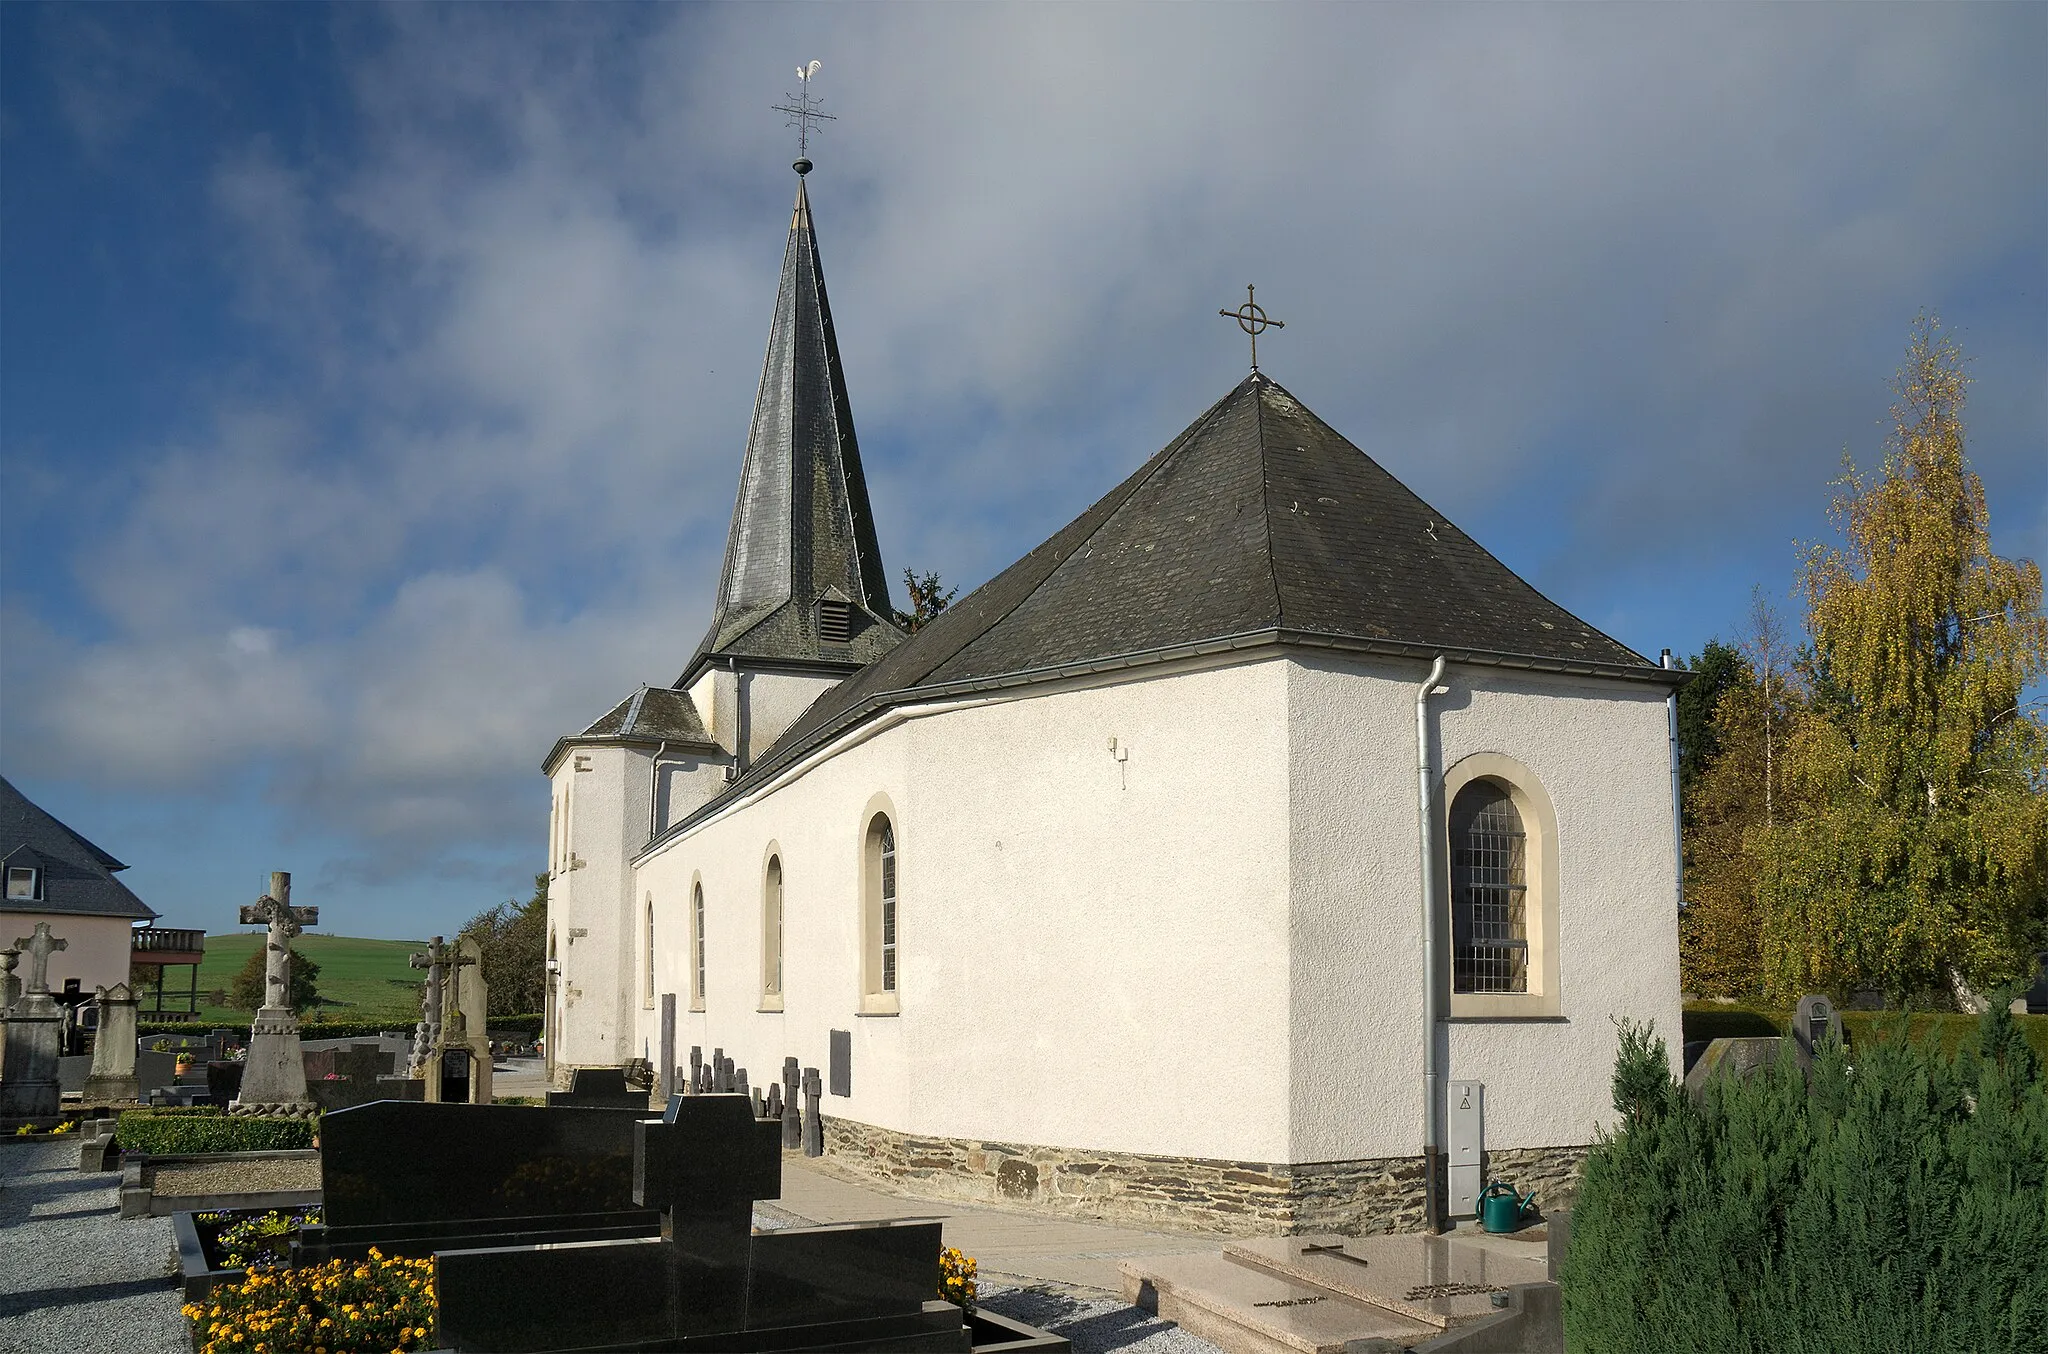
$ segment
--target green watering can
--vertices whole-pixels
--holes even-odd
[[[1479,1198],[1482,1228],[1487,1232],[1501,1234],[1515,1232],[1520,1226],[1523,1215],[1533,1204],[1535,1196],[1533,1190],[1527,1196],[1518,1196],[1512,1187],[1498,1179],[1489,1184]]]

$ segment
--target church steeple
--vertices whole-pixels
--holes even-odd
[[[895,624],[854,429],[804,181],[810,162],[798,160],[799,182],[767,349],[710,629],[677,684],[686,687],[705,666],[724,660],[847,672],[880,656],[904,637]]]

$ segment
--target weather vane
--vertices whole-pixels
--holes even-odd
[[[813,60],[797,69],[801,92],[797,95],[786,95],[787,104],[772,106],[774,111],[782,111],[790,116],[786,125],[799,128],[799,157],[794,166],[800,175],[807,173],[811,167],[807,151],[808,136],[814,121],[836,120],[835,116],[821,111],[819,106],[822,101],[811,94],[811,84],[821,68],[819,60]]]
[[[1277,329],[1286,327],[1282,321],[1269,318],[1264,309],[1255,303],[1255,288],[1249,283],[1247,287],[1248,299],[1244,305],[1235,310],[1223,309],[1218,312],[1220,316],[1235,319],[1243,330],[1251,337],[1251,369],[1255,374],[1259,370],[1257,358],[1257,336],[1268,327]]]

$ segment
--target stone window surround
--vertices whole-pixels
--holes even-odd
[[[1550,1020],[1561,1018],[1560,981],[1558,833],[1554,808],[1538,777],[1524,764],[1499,752],[1474,752],[1463,757],[1443,774],[1440,790],[1441,813],[1438,842],[1444,882],[1439,904],[1444,936],[1449,936],[1450,872],[1449,808],[1462,788],[1483,779],[1505,788],[1522,820],[1526,844],[1525,871],[1529,888],[1525,905],[1529,950],[1528,968],[1529,990],[1522,994],[1448,992],[1448,1018]],[[1442,980],[1449,986],[1449,952],[1446,946]]]
[[[655,970],[656,962],[653,895],[650,891],[645,898],[644,973],[643,1009],[653,1009],[655,1005]]]
[[[706,1010],[705,995],[706,980],[705,905],[701,873],[693,874],[691,888],[691,918],[690,922],[691,950],[689,957],[691,988],[689,1009],[693,1012],[702,1012]]]
[[[904,843],[900,818],[887,794],[877,792],[862,810],[857,834],[861,952],[860,1016],[893,1016],[901,1013],[903,934],[902,896]],[[897,893],[897,966],[895,990],[883,991],[881,983],[881,864],[876,821],[885,820],[894,838]]]
[[[771,839],[765,850],[762,870],[761,959],[759,1013],[782,1012],[785,1008],[786,974],[783,967],[785,949],[783,928],[785,916],[783,895],[785,879],[779,842]]]

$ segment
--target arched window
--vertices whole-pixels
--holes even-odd
[[[1561,1015],[1560,986],[1558,824],[1545,788],[1528,767],[1502,754],[1483,752],[1466,755],[1444,774],[1446,838],[1440,846],[1447,869],[1449,1014],[1454,1019],[1555,1018]]]
[[[705,903],[702,885],[698,882],[692,886],[692,1010],[701,1011],[705,1009],[706,975],[706,940]]]
[[[780,1009],[783,992],[783,871],[778,855],[771,855],[765,868],[763,890],[762,929],[762,1009]]]
[[[654,905],[651,893],[646,896],[645,911],[645,988],[643,1004],[651,1009],[655,1000],[655,944]]]
[[[1450,813],[1452,912],[1452,953],[1453,993],[1527,993],[1529,952],[1527,850],[1522,820],[1506,788],[1490,780],[1474,781],[1459,792]]]
[[[877,813],[870,821],[865,835],[863,909],[863,1013],[888,1014],[898,1010],[898,861],[894,829],[887,815]]]

